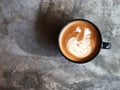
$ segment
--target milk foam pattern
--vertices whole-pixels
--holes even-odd
[[[82,31],[80,27],[77,27],[75,31],[73,31],[78,33],[76,37],[72,37],[68,40],[67,44],[67,48],[70,53],[75,56],[81,58],[83,58],[89,55],[92,49],[91,42],[90,38],[91,34],[90,30],[87,28],[85,28],[84,33],[84,34],[81,40],[78,40],[79,37]]]

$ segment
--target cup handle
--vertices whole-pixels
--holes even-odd
[[[102,42],[102,49],[110,49],[111,47],[111,43],[106,42]]]

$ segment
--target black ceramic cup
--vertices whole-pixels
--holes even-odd
[[[100,31],[97,26],[90,21],[83,19],[77,19],[70,21],[66,24],[64,26],[60,32],[59,35],[58,39],[58,43],[59,49],[62,55],[68,60],[72,62],[80,64],[81,63],[85,63],[90,61],[94,59],[99,53],[101,49],[110,49],[111,47],[111,43],[105,42],[102,41],[102,36],[100,32]],[[94,44],[90,45],[93,46],[97,45],[97,49],[92,49],[94,50],[90,49],[88,49],[90,44],[91,44],[90,40],[87,39],[93,37],[94,42],[97,44],[93,45]],[[88,35],[91,31],[87,28],[88,29],[83,28],[89,26],[91,30],[94,29],[93,31],[96,33],[90,34],[93,36]],[[80,40],[74,38],[80,37],[80,35],[83,35],[82,39]],[[71,38],[70,35],[73,35],[71,40],[72,42],[70,46],[70,39],[68,38]],[[96,39],[94,41],[94,36],[98,36],[97,37],[99,40]],[[72,24],[77,22],[79,23],[74,26],[74,24]],[[88,52],[91,52],[89,51],[91,50],[92,54],[88,54]],[[67,49],[62,49],[64,48],[68,48],[69,46],[69,50]],[[77,47],[79,49],[74,49]],[[88,48],[84,50],[85,47]],[[78,44],[80,45],[77,46],[77,44]],[[76,43],[76,46],[75,44],[73,43]],[[81,57],[78,56],[81,55]],[[85,35],[86,32],[86,37]],[[84,38],[84,41],[81,40],[83,40]],[[85,55],[86,52],[86,57]],[[84,36],[83,34],[84,32]],[[70,52],[71,50],[71,54]],[[68,31],[65,31],[66,30]],[[75,55],[77,56],[74,56]]]

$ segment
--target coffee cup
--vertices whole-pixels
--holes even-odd
[[[58,44],[61,54],[68,60],[72,62],[79,63],[85,63],[90,61],[94,59],[99,53],[101,49],[110,49],[111,45],[111,43],[105,42],[102,41],[102,36],[100,32],[100,31],[97,26],[90,21],[83,19],[77,19],[70,21],[64,26],[60,32],[58,39]]]

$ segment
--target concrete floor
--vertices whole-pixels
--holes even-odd
[[[120,88],[120,0],[0,0],[0,90],[119,90]],[[97,25],[100,30],[102,34],[103,41],[109,42],[112,44],[112,48],[109,50],[105,50],[101,49],[100,53],[95,59],[90,62],[83,64],[77,64],[67,61],[60,53],[57,46],[57,37],[63,25],[68,21],[74,19],[78,19],[78,18],[82,19],[86,19],[91,21]]]

